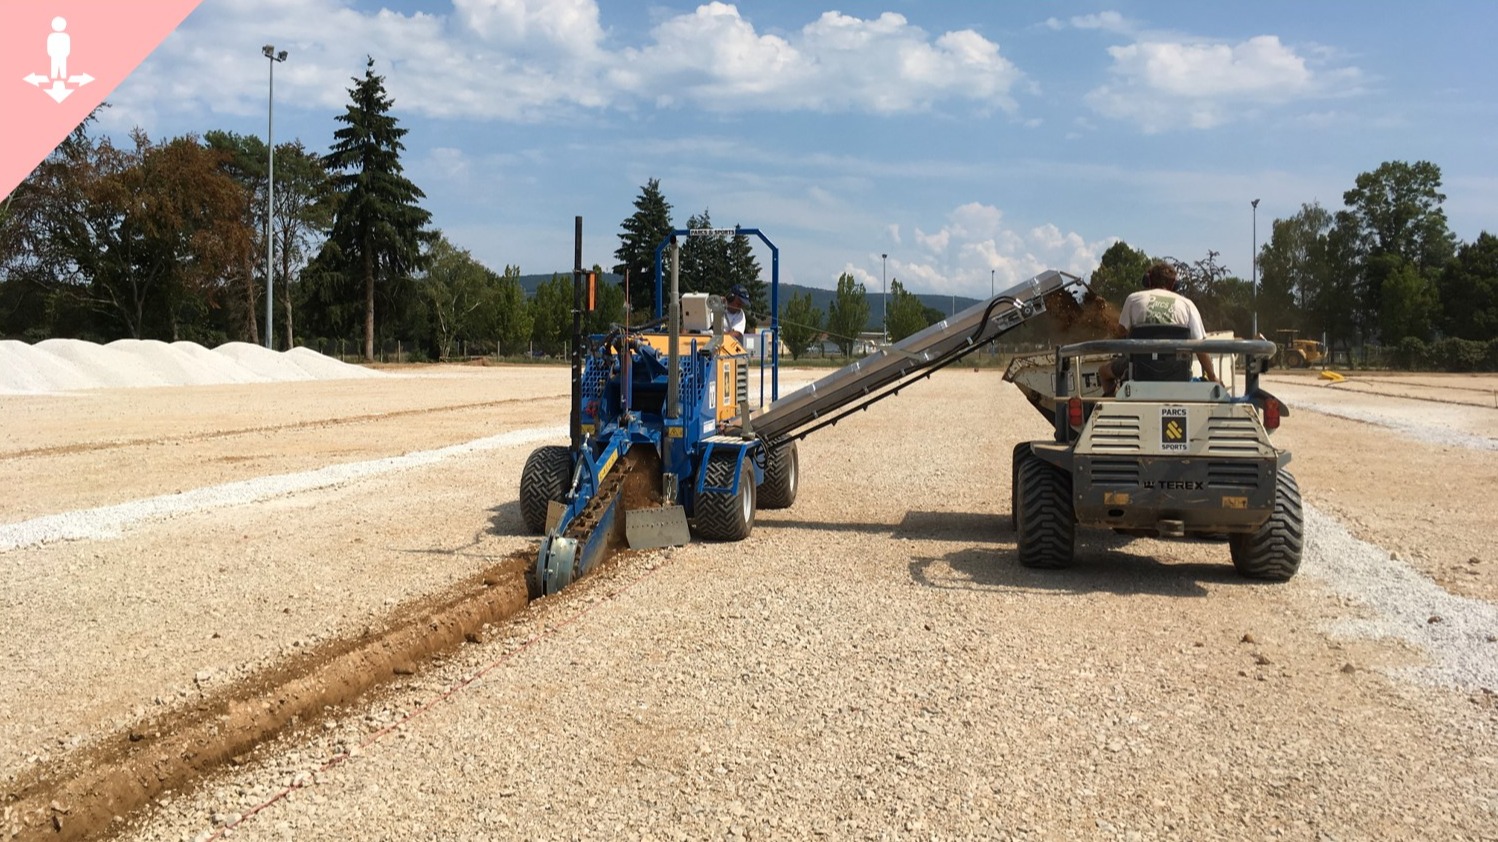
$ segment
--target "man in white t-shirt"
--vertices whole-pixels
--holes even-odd
[[[1131,294],[1125,299],[1120,311],[1119,322],[1114,331],[1116,336],[1125,338],[1136,325],[1172,325],[1187,326],[1190,340],[1205,339],[1204,325],[1198,309],[1191,300],[1175,292],[1178,280],[1175,268],[1166,262],[1158,262],[1150,267],[1145,277],[1146,288]],[[1105,364],[1098,370],[1104,396],[1114,396],[1118,384],[1127,373],[1127,357],[1119,356]],[[1197,353],[1203,374],[1207,380],[1216,381],[1217,377],[1210,357],[1204,353]]]
[[[734,337],[739,343],[743,344],[743,335],[747,326],[747,320],[745,309],[749,304],[749,293],[745,286],[740,284],[732,286],[725,299],[725,334]]]

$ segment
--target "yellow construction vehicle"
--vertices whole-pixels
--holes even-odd
[[[1285,368],[1302,368],[1323,363],[1327,356],[1325,345],[1321,341],[1297,338],[1298,332],[1293,329],[1281,329],[1276,332],[1279,338],[1276,364]]]

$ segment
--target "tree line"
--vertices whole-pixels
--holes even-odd
[[[393,104],[371,59],[349,90],[350,98],[326,154],[311,153],[300,140],[276,145],[273,231],[267,226],[268,151],[262,139],[219,130],[156,141],[137,129],[126,146],[91,134],[98,112],[74,130],[0,205],[0,335],[34,342],[54,337],[106,342],[121,338],[195,341],[208,347],[235,340],[259,344],[271,333],[273,347],[346,345],[373,361],[377,348],[399,343],[415,358],[449,358],[460,352],[562,355],[571,336],[572,278],[556,274],[527,297],[516,265],[494,272],[432,228],[421,190],[404,175],[401,160],[405,131],[391,112]],[[622,317],[623,291],[605,285],[586,328],[600,331]],[[264,323],[267,274],[274,279],[272,324]],[[267,236],[273,240],[274,265],[267,265]]]
[[[1205,258],[1190,262],[1150,256],[1120,240],[1107,250],[1088,284],[1094,292],[1115,303],[1135,289],[1148,264],[1159,258],[1176,263],[1183,291],[1197,302],[1209,330],[1229,329],[1241,336],[1251,336],[1256,312],[1259,332],[1274,341],[1289,331],[1303,338],[1325,339],[1329,347],[1372,364],[1453,370],[1498,370],[1498,239],[1484,230],[1472,243],[1460,243],[1450,230],[1444,210],[1440,167],[1430,162],[1391,161],[1358,175],[1336,211],[1309,202],[1288,218],[1274,219],[1257,256],[1258,285],[1229,273],[1209,250]]]
[[[123,146],[90,134],[92,117],[65,139],[0,206],[0,335],[33,341],[62,336],[105,342],[124,337],[219,344],[232,339],[260,344],[268,332],[277,347],[347,342],[368,359],[392,341],[433,360],[464,353],[563,354],[571,337],[572,279],[556,274],[527,297],[516,265],[494,272],[432,228],[422,191],[402,173],[403,130],[372,59],[353,84],[327,154],[315,154],[298,140],[276,146],[274,231],[267,231],[267,148],[260,138],[219,131],[155,141],[138,129]],[[1335,212],[1312,202],[1287,219],[1275,219],[1257,256],[1259,285],[1228,272],[1211,249],[1198,261],[1177,261],[1184,291],[1196,300],[1210,328],[1250,335],[1256,314],[1260,333],[1274,339],[1285,329],[1343,348],[1376,349],[1387,364],[1498,369],[1498,239],[1484,231],[1472,243],[1459,243],[1447,226],[1439,166],[1392,161],[1359,175]],[[599,333],[615,322],[647,322],[655,310],[655,250],[676,227],[658,179],[650,178],[620,226],[613,270],[621,282],[600,285],[599,309],[587,316],[586,330]],[[738,283],[751,291],[750,326],[768,322],[768,289],[747,235],[734,232],[690,237],[681,244],[681,289],[722,294]],[[849,357],[872,318],[864,284],[843,273],[827,313],[795,294],[781,303],[782,339],[796,358],[825,339]],[[1153,257],[1121,240],[1107,250],[1089,280],[1094,293],[1117,303],[1134,288]],[[895,342],[943,318],[894,278],[880,323]],[[275,281],[273,324],[262,324],[268,271]],[[696,231],[715,228],[708,209],[689,215],[684,227]],[[267,235],[273,239],[274,266],[266,266]]]

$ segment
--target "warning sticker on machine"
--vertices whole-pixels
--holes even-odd
[[[1189,433],[1188,428],[1188,410],[1184,407],[1162,407],[1160,421],[1160,443],[1162,451],[1171,452],[1184,452],[1188,450]]]

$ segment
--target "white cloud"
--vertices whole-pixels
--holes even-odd
[[[926,256],[890,255],[890,278],[899,278],[904,286],[913,292],[976,297],[985,297],[992,286],[1002,291],[1048,269],[1058,269],[1084,277],[1096,268],[1103,252],[1117,239],[1111,236],[1096,241],[1049,223],[1021,232],[1005,226],[1003,211],[992,205],[971,201],[949,211],[944,224],[932,234],[915,225],[916,241],[927,250]]]
[[[710,110],[798,110],[889,113],[926,110],[939,101],[968,101],[982,108],[1015,109],[1010,91],[1024,76],[999,51],[999,46],[971,30],[950,31],[932,39],[900,14],[887,12],[870,21],[831,11],[788,36],[761,33],[731,4],[711,2],[690,13],[670,17],[653,29],[653,44],[624,50],[608,78],[613,86],[669,106],[683,100]]]
[[[599,10],[594,0],[452,0],[455,11],[468,28],[488,42],[523,48],[538,41],[559,47],[571,53],[582,54],[594,51],[605,36],[599,22]]]
[[[927,234],[918,227],[914,230],[916,241],[927,249],[938,254],[945,251],[951,238],[951,230],[944,228],[934,234]]]
[[[1071,17],[1064,21],[1054,17],[1047,20],[1045,25],[1054,30],[1061,30],[1069,28],[1084,30],[1098,30],[1121,33],[1130,33],[1136,30],[1135,24],[1116,11],[1105,11],[1100,13]]]
[[[344,0],[215,0],[200,7],[116,93],[106,127],[148,124],[157,112],[254,114],[265,108],[266,64],[258,45],[271,42],[291,55],[275,69],[277,104],[342,110],[352,76],[362,76],[365,56],[372,56],[398,108],[407,113],[460,119],[565,122],[589,110],[682,104],[713,111],[912,113],[955,102],[982,111],[1015,109],[1011,91],[1024,77],[992,41],[968,29],[932,36],[894,12],[869,20],[830,12],[785,35],[761,32],[733,5],[715,1],[661,20],[642,44],[613,44],[601,25],[597,0],[461,0],[431,5],[432,12],[363,11]]]
[[[1253,116],[1269,107],[1355,92],[1361,73],[1353,67],[1318,67],[1325,51],[1313,50],[1310,58],[1282,43],[1276,35],[1262,35],[1234,44],[1203,41],[1151,39],[1109,48],[1112,81],[1089,92],[1086,102],[1105,116],[1139,122],[1149,134],[1184,126],[1202,129]]]

